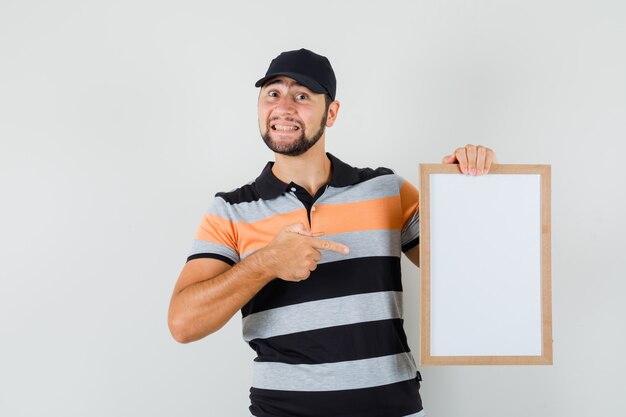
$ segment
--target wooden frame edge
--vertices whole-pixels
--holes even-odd
[[[541,184],[541,267],[542,317],[542,356],[551,366],[553,363],[552,317],[551,254],[551,165],[543,165],[540,172]]]
[[[420,279],[419,283],[420,291],[420,356],[419,360],[420,364],[426,364],[430,359],[430,263],[430,232],[429,227],[430,221],[430,205],[429,203],[430,189],[429,173],[434,165],[430,164],[420,164],[420,191],[419,195],[420,227]]]

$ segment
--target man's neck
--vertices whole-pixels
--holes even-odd
[[[325,151],[322,140],[313,147],[303,154],[295,157],[275,154],[275,162],[272,168],[273,174],[281,181],[288,184],[294,182],[307,190],[311,195],[315,195],[318,190],[329,182],[332,174],[331,169],[332,165]]]

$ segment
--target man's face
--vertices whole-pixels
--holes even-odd
[[[324,94],[318,94],[299,84],[294,80],[285,76],[279,76],[268,81],[262,88],[259,95],[258,110],[260,132],[266,145],[274,152],[290,156],[296,156],[304,153],[314,145],[323,136],[327,122],[327,114]]]

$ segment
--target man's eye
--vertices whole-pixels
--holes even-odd
[[[268,94],[268,96],[272,97],[276,97],[278,95],[276,91],[270,91]]]
[[[296,97],[297,100],[303,100],[307,98],[307,95],[302,93],[303,94],[298,94]]]

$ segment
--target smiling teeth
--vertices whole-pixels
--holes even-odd
[[[273,127],[277,130],[283,130],[281,131],[291,130],[296,130],[299,128],[295,126],[286,126],[280,125],[276,125]]]

